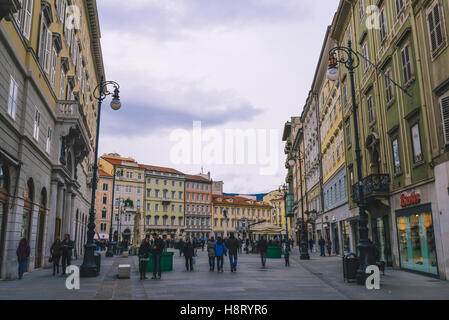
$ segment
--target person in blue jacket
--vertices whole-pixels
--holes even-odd
[[[215,249],[217,261],[217,272],[223,272],[223,263],[224,259],[223,256],[226,255],[227,248],[226,247],[221,237],[219,237],[218,236],[217,241],[215,244]]]

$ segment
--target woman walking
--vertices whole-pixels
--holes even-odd
[[[27,262],[30,255],[30,248],[29,246],[26,238],[22,238],[16,251],[16,252],[18,259],[18,264],[19,264],[18,268],[18,272],[19,280],[21,280],[25,271],[27,266]]]
[[[51,260],[53,263],[53,275],[54,277],[56,273],[59,274],[59,265],[62,254],[63,247],[59,238],[59,236],[52,245],[50,249],[51,256]]]
[[[207,249],[209,260],[210,271],[213,272],[215,268],[215,259],[216,255],[215,248],[215,242],[214,237],[211,237],[208,241],[207,245]]]
[[[219,237],[218,236],[217,241],[215,244],[215,250],[217,261],[217,272],[223,272],[223,263],[224,257],[222,256],[226,255],[226,247],[221,237]]]
[[[144,280],[148,279],[146,276],[146,272],[147,264],[149,260],[149,254],[151,249],[150,246],[149,239],[147,236],[142,242],[141,246],[139,248],[139,252],[138,252],[140,263],[140,280]]]
[[[194,246],[191,242],[189,236],[186,240],[185,244],[184,242],[183,253],[184,253],[186,270],[189,271],[193,271],[193,258],[195,254],[195,250]]]

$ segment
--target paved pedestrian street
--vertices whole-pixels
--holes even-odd
[[[297,300],[358,299],[362,300],[377,299],[449,299],[449,282],[407,272],[388,269],[381,280],[381,290],[371,291],[362,286],[344,283],[342,278],[340,257],[327,257],[323,258],[313,255],[310,261],[300,261],[296,247],[291,259],[291,268],[285,268],[283,260],[267,260],[267,267],[262,269],[258,255],[239,254],[238,273],[230,273],[227,260],[225,256],[224,273],[209,272],[207,253],[198,251],[194,272],[185,272],[184,259],[176,253],[174,257],[174,272],[163,273],[162,280],[152,280],[140,281],[137,265],[137,257],[133,256],[128,257],[102,258],[101,274],[96,278],[81,278],[80,290],[68,290],[65,286],[65,278],[60,276],[53,277],[49,269],[35,271],[25,275],[23,280],[0,281],[0,299],[49,299],[62,300],[66,299],[109,300],[231,300]],[[131,279],[117,279],[117,265],[128,262],[132,267]],[[73,264],[80,265],[82,261],[77,259]]]

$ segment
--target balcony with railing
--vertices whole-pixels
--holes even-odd
[[[388,197],[390,189],[390,176],[387,174],[374,174],[364,178],[361,182],[362,183],[362,187],[364,198],[367,199],[379,197]],[[360,200],[359,187],[359,183],[352,185],[352,199],[356,202]]]

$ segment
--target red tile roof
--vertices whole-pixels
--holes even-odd
[[[186,176],[185,174],[186,180],[192,181],[207,182],[212,182],[206,178],[199,175],[190,175],[186,174]]]
[[[235,196],[214,195],[212,196],[213,204],[218,205],[227,205],[248,206],[252,206],[261,207],[272,208],[272,206],[268,204],[261,201],[257,201],[248,199],[246,198]],[[217,201],[220,197],[223,201]],[[232,198],[232,202],[226,200],[231,200]]]
[[[100,169],[99,172],[99,176],[102,177],[113,177],[113,176],[104,171]]]
[[[102,158],[110,163],[114,165],[122,165],[122,160],[118,159],[110,158],[104,156],[100,157]]]

